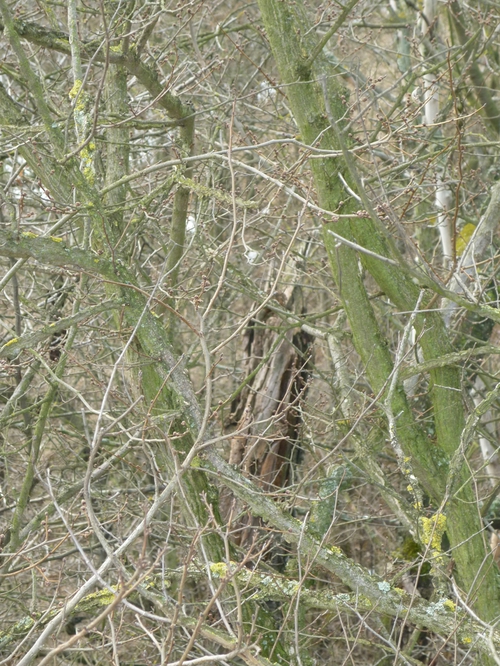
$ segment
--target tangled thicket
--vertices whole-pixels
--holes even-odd
[[[121,1],[51,3],[1,0],[0,110],[2,174],[0,233],[1,278],[0,645],[2,663],[175,664],[227,663],[360,664],[465,664],[498,662],[500,600],[495,559],[499,470],[497,456],[498,361],[497,224],[500,218],[497,152],[500,131],[498,8],[493,2],[339,2]]]

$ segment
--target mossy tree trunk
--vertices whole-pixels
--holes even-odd
[[[358,258],[394,304],[403,311],[414,312],[421,291],[362,189],[348,152],[349,142],[343,131],[349,114],[348,91],[342,86],[339,74],[318,50],[313,29],[301,0],[291,3],[276,0],[258,0],[269,41],[292,112],[304,142],[326,150],[344,151],[344,156],[310,160],[320,206],[333,214],[324,218],[323,236],[338,290],[347,314],[355,346],[364,363],[373,390],[382,403],[395,368],[366,292],[358,266]],[[447,529],[456,570],[457,582],[478,614],[486,621],[496,616],[500,597],[495,568],[484,537],[483,527],[476,506],[473,487],[465,460],[461,464],[458,481],[450,495],[446,494],[450,461],[459,446],[465,421],[464,417],[459,368],[447,367],[431,370],[430,377],[435,433],[435,439],[428,436],[417,423],[408,404],[402,386],[398,385],[392,396],[392,413],[397,414],[396,435],[408,467],[431,499],[434,510],[446,513]],[[426,361],[454,351],[440,314],[425,310],[425,303],[431,302],[433,294],[427,293],[415,319],[415,326]],[[388,260],[384,260],[355,250],[339,242],[330,231]],[[342,180],[361,196],[362,204],[347,191]]]

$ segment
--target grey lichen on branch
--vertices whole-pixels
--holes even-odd
[[[472,645],[488,655],[490,651],[490,638],[494,645],[500,646],[500,635],[485,637],[483,624],[470,619],[453,599],[443,598],[433,603],[410,595],[346,557],[338,547],[328,548],[298,520],[288,515],[259,488],[222,459],[214,450],[209,449],[201,457],[221,482],[250,507],[253,514],[260,516],[274,527],[285,533],[289,542],[299,544],[301,555],[312,560],[341,579],[353,591],[353,595],[333,595],[328,592],[313,593],[308,597],[309,591],[300,587],[297,582],[266,573],[240,572],[259,587],[261,598],[294,599],[298,593],[304,603],[313,607],[334,610],[350,608],[352,612],[364,609],[392,617],[406,617],[407,621],[419,627],[425,627],[440,634],[456,634],[464,645]],[[229,569],[223,562],[212,565],[212,572],[224,577]],[[460,617],[459,628],[457,632],[457,613]]]
[[[356,615],[362,613],[377,611],[384,613],[386,607],[384,603],[376,603],[368,597],[357,592],[333,594],[327,590],[320,591],[307,588],[297,580],[268,571],[260,572],[224,562],[212,562],[209,568],[214,579],[220,582],[226,580],[228,585],[235,579],[239,588],[244,591],[244,602],[249,599],[264,601],[279,601],[291,603],[300,595],[300,602],[305,608]],[[399,612],[404,613],[411,607],[411,621],[439,632],[456,632],[457,615],[460,619],[459,640],[468,647],[472,642],[481,650],[488,654],[488,640],[482,636],[483,630],[481,625],[466,617],[464,612],[450,599],[442,599],[436,602],[413,598],[401,589],[393,587],[386,581],[380,580],[377,585],[382,599],[393,597]],[[167,570],[160,574],[149,575],[141,581],[139,588],[128,599],[135,603],[144,593],[147,598],[156,599],[168,618],[173,611],[165,601],[163,590],[171,588],[174,583],[184,577],[195,583],[205,575],[199,572],[204,568],[197,565],[188,569]],[[35,626],[43,627],[61,611],[59,607],[47,613],[24,617],[8,630],[0,634],[0,651],[27,635]],[[93,616],[112,604],[116,598],[112,589],[103,589],[86,595],[73,609],[67,620],[82,614]],[[224,632],[204,624],[202,628],[203,636],[229,648],[233,639]],[[196,622],[191,618],[179,616],[177,622],[187,629],[191,629]],[[500,635],[493,633],[491,639],[493,646],[500,647]]]

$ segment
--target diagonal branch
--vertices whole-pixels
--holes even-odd
[[[439,634],[456,634],[459,640],[469,647],[473,640],[475,646],[487,655],[491,652],[483,623],[471,621],[464,610],[457,608],[458,604],[450,599],[441,599],[435,603],[407,594],[348,558],[336,547],[326,548],[296,519],[287,514],[260,489],[221,458],[212,448],[202,454],[209,467],[220,481],[232,491],[238,498],[249,506],[255,516],[259,516],[285,534],[289,542],[299,544],[302,556],[311,559],[340,578],[355,594],[355,599],[360,599],[367,609],[395,618],[406,617],[408,621],[419,627],[425,627]],[[500,646],[500,635],[495,634],[491,637],[494,643]],[[292,595],[297,591],[292,582],[288,588]],[[327,595],[324,598],[326,604]]]

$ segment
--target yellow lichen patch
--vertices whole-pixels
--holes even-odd
[[[73,86],[69,93],[69,98],[73,99],[79,94],[83,84],[82,80],[79,79],[75,80],[75,81]]]
[[[227,571],[227,566],[226,564],[222,562],[217,562],[219,563],[213,563],[210,565],[210,569],[213,574],[217,576],[222,577],[226,575]]]
[[[4,344],[2,348],[5,348],[15,343],[20,339],[16,337],[12,339],[11,340]]]
[[[114,592],[107,590],[101,590],[90,594],[85,597],[85,602],[106,606],[110,604],[114,601],[115,597]]]
[[[422,542],[426,545],[430,546],[437,553],[441,553],[441,540],[446,528],[446,516],[442,513],[437,513],[430,518],[424,517],[420,517],[420,524],[422,531]]]
[[[36,233],[28,231],[24,232],[23,231],[21,235],[27,238],[37,238],[38,236]]]
[[[457,257],[462,256],[476,228],[475,224],[467,223],[458,234],[456,238],[455,244],[455,248]]]
[[[59,237],[51,236],[50,235],[50,239],[54,242],[58,243],[62,242],[63,239]]]
[[[81,149],[80,154],[82,168],[82,172],[84,176],[91,186],[95,183],[95,173],[94,162],[93,162],[96,145],[95,142],[91,141],[85,146]]]
[[[448,599],[443,602],[443,606],[448,610],[452,612],[455,612],[456,610],[456,606],[454,602],[452,600]]]
[[[357,600],[358,607],[363,607],[361,608],[368,609],[373,608],[373,604],[371,600],[367,597],[363,595],[360,595]]]
[[[94,170],[92,166],[85,166],[82,170],[84,176],[91,186],[92,185],[93,185],[95,181],[95,175]]]
[[[461,639],[461,642],[468,645],[469,644],[472,642],[472,638],[467,636]]]
[[[330,549],[330,551],[336,555],[342,555],[342,551],[339,547],[333,546]]]

